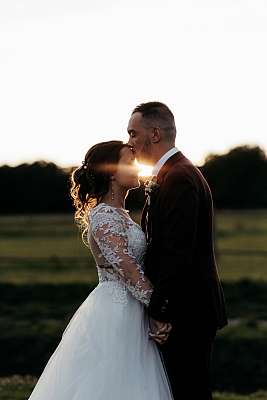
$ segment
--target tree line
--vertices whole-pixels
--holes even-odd
[[[257,146],[240,146],[230,150],[224,155],[210,154],[206,159],[204,165],[199,168],[209,184],[212,192],[215,207],[219,209],[248,209],[267,208],[267,158],[264,150]],[[70,185],[70,174],[75,167],[69,168],[62,168],[51,162],[37,161],[31,164],[24,163],[15,167],[4,165],[0,167],[1,192],[0,203],[0,214],[29,213],[65,213],[74,211],[69,193]],[[138,209],[142,208],[145,198],[142,184],[140,188],[129,192],[126,206],[130,209]]]

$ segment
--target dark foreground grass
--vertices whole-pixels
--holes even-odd
[[[70,284],[22,285],[0,284],[0,291],[0,343],[1,353],[0,376],[10,376],[15,374],[39,376],[59,342],[62,334],[69,320],[94,287],[94,285],[80,284]],[[267,339],[267,327],[265,321],[257,321],[266,315],[265,304],[267,290],[266,283],[245,281],[233,284],[225,284],[225,291],[229,300],[228,305],[231,317],[235,319],[235,323],[227,327],[218,333],[214,349],[213,368],[213,381],[215,390],[232,392],[247,393],[263,389],[267,390]],[[242,298],[247,300],[240,302]]]
[[[61,319],[66,317],[72,313],[85,299],[93,289],[97,283],[92,282],[60,284],[56,283],[50,284],[40,284],[36,285],[31,283],[22,285],[7,283],[0,283],[0,323],[4,317],[8,319],[13,323],[19,320],[27,320],[30,322],[43,319]],[[257,281],[242,280],[237,282],[223,282],[223,286],[226,299],[228,315],[229,319],[262,320],[267,320],[267,282]]]
[[[11,376],[3,377],[0,378],[0,400],[26,400],[29,396],[32,391],[35,384],[37,380],[37,378],[28,375],[24,376],[16,375]]]
[[[32,376],[23,376],[15,375],[13,376],[0,378],[0,396],[1,400],[26,400],[30,395],[32,391],[37,380],[37,378]],[[224,393],[214,392],[214,400],[267,400],[267,391],[259,391],[248,395],[243,395],[231,393]]]

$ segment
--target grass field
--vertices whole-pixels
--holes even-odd
[[[0,276],[0,282],[21,283],[46,283],[91,282],[97,280],[95,265],[89,250],[82,242],[80,233],[73,221],[72,215],[41,215],[39,216],[14,216],[0,217],[0,253],[1,257]],[[245,278],[255,280],[262,280],[267,281],[267,211],[237,211],[233,212],[216,212],[216,247],[219,271],[222,281],[237,281]],[[139,215],[133,215],[135,220],[139,221]]]
[[[216,247],[218,256],[217,258],[219,267],[220,275],[223,281],[235,281],[246,278],[254,280],[262,280],[267,281],[267,210],[261,211],[226,211],[216,213]]]
[[[1,343],[5,351],[6,363],[1,362],[10,368],[10,373],[6,373],[1,365],[0,392],[1,400],[19,400],[26,399],[36,381],[35,377],[27,376],[28,370],[34,370],[35,359],[45,360],[58,341],[65,325],[75,310],[88,294],[97,281],[95,265],[89,250],[82,242],[80,233],[73,221],[72,215],[0,216],[0,296],[2,300],[0,306]],[[215,372],[225,383],[225,387],[218,386],[219,390],[224,391],[227,384],[229,393],[215,393],[214,400],[237,400],[258,399],[267,400],[267,368],[266,364],[267,348],[266,343],[267,331],[267,211],[259,211],[216,212],[216,248],[219,271],[225,290],[227,300],[229,317],[233,319],[233,323],[218,334],[219,339],[215,356]],[[242,388],[242,374],[247,374],[250,380],[254,379],[253,388],[254,393],[250,395],[232,394],[232,380],[236,380],[236,387]],[[16,346],[20,349],[27,348],[27,366],[21,352],[18,361],[16,352],[11,355],[8,349]],[[140,215],[134,213],[133,217],[138,223]],[[13,371],[14,360],[17,364],[16,376]],[[40,335],[43,341],[45,349],[40,348]]]

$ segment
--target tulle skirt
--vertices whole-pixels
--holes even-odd
[[[95,289],[91,292],[72,317],[63,334],[60,342],[45,367],[28,400],[172,400],[172,396],[167,376],[161,356],[156,343],[148,338],[148,319],[143,305],[138,301],[126,290],[124,297],[113,297],[118,288],[117,282],[105,281],[99,283]]]

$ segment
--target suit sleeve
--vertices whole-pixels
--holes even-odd
[[[185,177],[175,176],[166,179],[159,195],[159,207],[157,210],[160,220],[160,230],[161,234],[157,249],[159,256],[153,268],[157,269],[157,279],[155,283],[148,310],[149,315],[157,320],[165,322],[170,322],[171,320],[174,298],[176,302],[180,302],[175,307],[178,313],[181,306],[181,302],[185,300],[181,294],[186,290],[190,291],[192,276],[190,276],[192,257],[196,243],[196,236],[199,202],[199,198],[197,189],[189,179]]]

